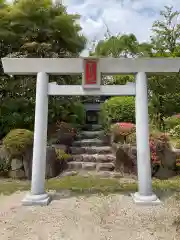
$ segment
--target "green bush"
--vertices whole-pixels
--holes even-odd
[[[100,114],[100,118],[101,122],[105,129],[109,129],[111,123],[118,122],[129,122],[134,123],[135,121],[135,101],[134,97],[113,97],[107,100],[106,100],[102,106]]]
[[[169,133],[170,133],[170,134],[173,138],[177,138],[180,139],[180,125],[175,126],[173,129],[171,129]]]
[[[3,145],[10,155],[13,156],[21,155],[25,152],[27,148],[33,145],[33,132],[30,131],[26,129],[16,129],[12,130],[7,134],[3,140]]]
[[[127,135],[126,142],[126,143],[134,145],[136,145],[136,132],[133,132],[135,133],[131,133],[128,137]]]
[[[173,146],[177,149],[180,149],[180,139],[178,139],[173,142]]]
[[[67,103],[62,106],[61,105],[61,110],[59,114],[59,120],[62,121],[69,123],[70,123],[75,127],[81,125],[83,125],[85,122],[85,110],[84,106],[81,102],[77,101],[71,102],[73,101],[68,101]]]
[[[56,151],[57,160],[64,161],[62,160],[66,161],[71,158],[71,155],[66,153],[65,151],[60,149],[56,149],[55,151]]]
[[[69,122],[70,122],[75,125],[76,128],[78,124],[79,125],[83,125],[85,122],[85,110],[84,105],[80,102],[76,102],[72,105],[71,109],[72,107],[73,114],[70,115]]]
[[[176,116],[173,116],[169,117],[164,120],[166,128],[167,129],[169,130],[174,128],[175,126],[180,125],[180,117],[179,117],[175,115]]]

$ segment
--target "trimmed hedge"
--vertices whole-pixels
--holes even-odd
[[[117,122],[128,122],[135,123],[135,98],[133,97],[113,97],[105,101],[101,108],[100,117],[101,122],[104,128],[109,130],[111,124]]]
[[[27,148],[33,145],[33,132],[30,131],[26,129],[16,129],[12,130],[7,134],[3,140],[3,145],[10,155],[13,156],[21,155],[25,152]]]

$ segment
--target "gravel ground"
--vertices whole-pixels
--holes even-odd
[[[0,196],[0,240],[132,240],[180,240],[180,235],[177,234],[175,226],[172,225],[174,218],[180,210],[178,205],[173,197],[166,199],[162,205],[150,207],[134,205],[130,196],[118,195],[116,194],[107,196],[97,195],[78,197],[58,197],[47,207],[27,207],[21,206],[21,200],[25,193],[20,192],[9,196]]]

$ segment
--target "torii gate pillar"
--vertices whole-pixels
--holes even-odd
[[[36,102],[35,113],[34,136],[33,155],[32,168],[32,172],[31,191],[22,201],[23,205],[47,205],[50,201],[50,197],[45,191],[45,181],[46,159],[47,137],[48,114],[48,88],[49,78],[48,74],[42,72],[37,73],[36,92]]]
[[[144,203],[142,204],[150,203],[154,203],[156,204],[160,202],[156,195],[152,193],[152,189],[151,166],[150,152],[149,143],[149,135],[148,112],[148,105],[147,82],[147,78],[145,73],[143,72],[139,72],[136,76],[136,132],[137,154],[137,160],[138,182],[138,192],[132,195],[135,202],[136,203]]]

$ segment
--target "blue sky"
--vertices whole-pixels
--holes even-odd
[[[176,10],[180,11],[180,0],[62,0],[63,4],[66,6],[69,13],[77,13],[81,15],[80,23],[83,29],[83,33],[88,37],[89,41],[96,39],[102,39],[106,30],[104,23],[105,22],[108,26],[112,34],[125,33],[134,33],[140,42],[147,41],[151,33],[151,27],[154,20],[158,19],[160,10],[162,10],[165,5],[171,6],[172,4]]]

